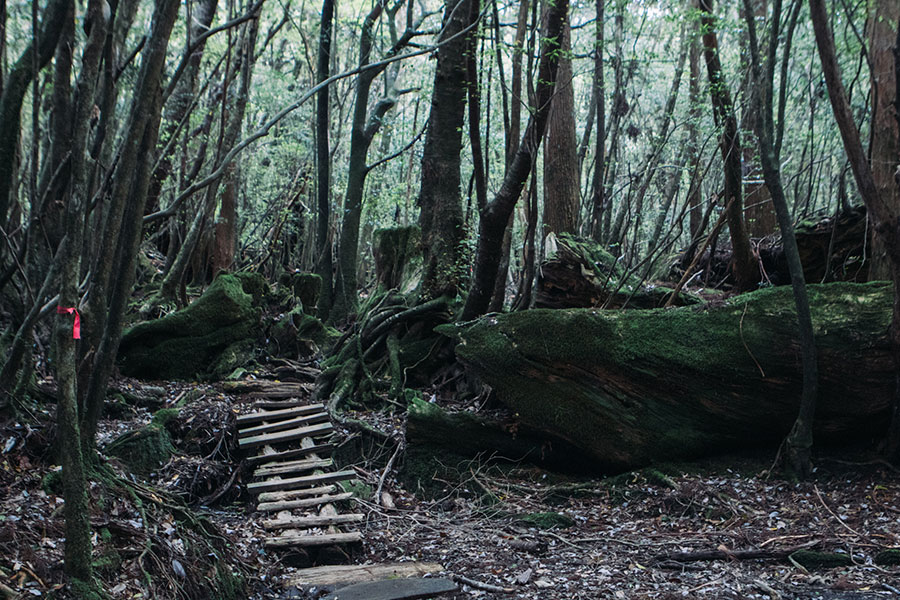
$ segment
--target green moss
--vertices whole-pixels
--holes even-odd
[[[116,573],[122,565],[123,560],[121,555],[113,547],[105,551],[95,558],[93,562],[93,568],[100,574],[108,575]]]
[[[105,600],[106,596],[101,593],[101,588],[98,582],[87,582],[74,578],[69,581],[69,590],[72,597],[81,600]]]
[[[419,228],[414,226],[376,229],[373,234],[373,252],[378,286],[383,289],[397,289],[402,293],[407,294],[413,292],[417,288],[421,278],[422,260],[420,244],[421,240],[421,234]]]
[[[340,483],[341,486],[344,492],[350,492],[356,497],[365,500],[371,500],[374,493],[372,487],[358,480],[354,480],[350,481],[345,481]]]
[[[174,450],[170,437],[164,427],[156,423],[152,422],[141,428],[124,434],[111,441],[104,449],[106,453],[116,457],[133,471],[144,475],[159,468],[168,461]]]
[[[246,582],[240,573],[233,572],[228,564],[220,560],[215,563],[215,576],[214,581],[216,590],[219,595],[215,596],[221,600],[240,600],[247,597]]]
[[[258,274],[241,274],[237,275],[220,275],[203,295],[186,308],[156,320],[138,324],[123,335],[119,353],[123,374],[149,379],[189,379],[208,373],[221,354],[238,342],[256,338],[260,330],[258,304],[268,287]]]
[[[900,565],[900,549],[889,549],[879,552],[874,558],[874,562],[879,565],[884,566],[896,566]]]
[[[520,516],[519,520],[528,525],[540,529],[545,530],[557,528],[565,528],[572,527],[575,523],[571,517],[557,512],[538,512],[536,513],[531,513]]]
[[[437,332],[457,339],[456,355],[476,372],[525,423],[573,442],[595,460],[598,471],[615,472],[656,461],[695,457],[708,453],[774,442],[786,434],[796,415],[801,383],[795,308],[790,287],[777,287],[746,294],[718,306],[638,311],[606,311],[590,309],[547,310],[540,309],[487,317],[469,324],[437,327]],[[863,382],[846,377],[846,372],[821,371],[818,435],[855,427],[863,434],[871,432],[871,416],[848,406],[847,399],[863,392],[888,399],[892,380],[886,334],[891,317],[892,292],[888,284],[840,283],[808,286],[820,360],[871,373]],[[748,382],[756,382],[753,394],[748,393]]]
[[[61,471],[49,471],[42,479],[41,484],[41,489],[49,495],[61,496],[63,493],[63,484]]]
[[[292,285],[292,289],[293,293],[300,302],[303,312],[310,315],[314,315],[322,286],[322,279],[320,275],[312,273],[298,273],[293,276]]]
[[[790,555],[792,559],[807,569],[826,568],[832,568],[848,566],[852,566],[853,562],[850,556],[846,554],[831,553],[806,550],[800,550]]]
[[[165,408],[157,411],[153,414],[152,423],[160,427],[165,427],[168,422],[177,417],[180,411],[178,408]]]

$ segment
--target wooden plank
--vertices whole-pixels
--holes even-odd
[[[238,444],[240,448],[252,448],[268,444],[282,443],[297,440],[306,437],[320,436],[328,434],[332,432],[333,428],[329,422],[285,431],[264,434],[257,436],[238,439]]]
[[[276,410],[309,405],[309,401],[297,398],[293,399],[283,400],[257,400],[252,405],[253,408],[261,410]]]
[[[303,547],[309,547],[339,544],[355,543],[362,541],[362,534],[358,532],[351,532],[349,533],[342,533],[322,535],[287,534],[271,538],[265,539],[265,547],[270,548]]]
[[[256,493],[289,489],[294,489],[304,487],[310,487],[317,484],[335,483],[335,482],[357,478],[354,470],[336,472],[281,479],[272,479],[260,482],[248,483],[247,490]]]
[[[236,422],[238,426],[280,419],[313,414],[321,412],[325,409],[324,404],[318,403],[316,404],[305,404],[292,407],[281,408],[277,410],[272,410],[247,413],[236,417]]]
[[[263,525],[265,529],[305,529],[358,522],[363,520],[365,516],[359,513],[353,513],[349,514],[344,514],[309,516],[294,516],[278,519],[272,519],[263,521]]]
[[[256,500],[259,502],[276,502],[294,500],[313,496],[330,494],[336,491],[336,485],[328,485],[319,487],[305,488],[296,490],[261,493]]]
[[[301,426],[328,421],[328,413],[320,412],[310,415],[297,417],[281,421],[263,424],[239,430],[239,436],[243,437],[290,429]]]
[[[271,398],[283,398],[300,397],[307,394],[315,386],[311,383],[288,382],[265,380],[260,379],[258,380],[248,380],[227,382],[223,383],[223,389],[227,392],[234,394],[248,394],[254,397]]]
[[[260,503],[257,507],[257,511],[264,512],[276,512],[282,510],[289,510],[301,508],[307,508],[324,504],[346,500],[353,498],[353,493],[349,492],[344,493],[310,498],[276,502],[266,502]]]
[[[300,448],[248,457],[246,460],[251,465],[260,463],[287,459],[301,457],[316,453],[329,453],[334,449],[332,444],[322,444],[314,445],[308,448]]]
[[[255,470],[254,476],[259,478],[292,473],[299,473],[332,466],[334,462],[329,458],[324,459],[312,458],[286,462],[278,462],[268,463]]]
[[[285,586],[291,588],[299,586],[338,586],[364,582],[420,576],[443,572],[443,566],[437,563],[407,562],[400,563],[388,563],[365,565],[334,565],[314,567],[296,570],[290,578],[285,582]]]
[[[323,600],[419,600],[449,593],[457,592],[459,588],[453,580],[445,578],[410,578],[408,579],[394,579],[372,582],[361,583],[341,588],[327,596]]]

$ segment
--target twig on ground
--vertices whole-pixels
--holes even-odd
[[[479,590],[496,593],[511,594],[516,592],[515,588],[507,588],[490,584],[484,583],[456,574],[452,575],[452,579],[457,582]]]

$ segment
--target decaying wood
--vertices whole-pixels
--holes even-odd
[[[402,578],[440,573],[444,570],[443,566],[437,563],[408,562],[400,563],[386,563],[374,565],[339,565],[316,567],[296,570],[286,582],[286,587],[294,587],[303,585],[332,586],[393,578]]]
[[[334,429],[330,423],[323,423],[316,425],[278,432],[264,434],[262,435],[239,439],[238,444],[240,448],[252,448],[268,444],[280,443],[297,440],[310,436],[319,436],[326,435]]]
[[[325,407],[321,404],[304,404],[293,407],[288,407],[275,410],[255,412],[237,416],[236,419],[237,426],[242,426],[267,421],[271,421],[288,418],[312,415],[323,411]]]
[[[356,478],[356,471],[348,470],[335,472],[281,479],[272,479],[260,482],[255,482],[248,484],[247,490],[256,493],[292,489],[305,486],[312,486],[318,484],[332,483]]]
[[[335,485],[322,486],[285,491],[267,492],[259,494],[258,499],[259,502],[277,502],[307,498],[313,496],[332,494],[337,489]]]
[[[356,543],[362,541],[362,534],[358,532],[352,532],[323,535],[310,535],[299,533],[291,533],[271,538],[266,539],[265,544],[266,548],[306,547],[325,546],[335,544],[343,544]]]
[[[332,459],[309,458],[301,460],[279,463],[266,464],[259,468],[254,473],[254,477],[265,477],[310,471],[315,469],[326,468],[333,465]]]
[[[262,502],[257,506],[257,510],[261,512],[274,512],[282,510],[289,510],[299,508],[306,508],[350,499],[354,497],[352,493],[348,492],[332,495],[320,496],[312,498],[277,502]]]
[[[293,516],[289,517],[273,519],[263,521],[263,525],[265,529],[305,529],[358,522],[363,520],[365,516],[359,513],[328,515],[323,516],[297,517]]]

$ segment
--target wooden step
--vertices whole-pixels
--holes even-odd
[[[456,592],[460,589],[453,580],[446,578],[433,578],[424,578],[395,579],[355,584],[337,590],[333,593],[326,596],[323,600],[419,600]]]
[[[275,410],[267,410],[240,415],[236,417],[236,422],[238,426],[282,419],[319,413],[323,411],[325,407],[320,403],[315,404],[301,404],[291,407],[285,407]]]
[[[311,415],[301,416],[277,422],[267,423],[243,429],[238,432],[239,436],[243,437],[290,429],[301,426],[328,421],[329,418],[327,413],[319,412]]]
[[[264,529],[306,529],[358,522],[364,520],[365,515],[357,513],[346,514],[309,516],[293,516],[284,518],[267,520],[263,521]]]
[[[309,400],[306,400],[298,398],[293,398],[286,400],[257,400],[252,405],[253,408],[261,410],[279,410],[289,408],[310,405]]]
[[[310,487],[317,484],[333,483],[356,478],[355,470],[344,471],[281,479],[271,479],[264,481],[251,483],[247,485],[248,491],[256,493],[290,489],[295,489],[303,487]]]
[[[253,476],[259,478],[292,473],[299,473],[332,466],[333,462],[331,458],[323,459],[312,458],[287,462],[278,462],[268,463],[255,470]]]
[[[281,443],[298,440],[304,437],[314,437],[326,435],[332,432],[334,427],[329,423],[323,423],[315,425],[284,431],[263,434],[261,435],[239,439],[238,444],[240,448],[252,448],[268,444],[272,444]]]
[[[268,492],[259,494],[257,498],[257,502],[275,502],[295,500],[314,496],[331,494],[337,490],[336,485],[327,485],[323,486],[286,491]]]
[[[341,533],[322,535],[308,535],[300,533],[292,533],[266,539],[265,544],[266,548],[308,547],[338,544],[356,543],[362,541],[362,534],[358,532],[352,532],[348,533]]]
[[[286,588],[295,588],[299,586],[343,586],[361,582],[403,578],[435,574],[443,571],[443,566],[437,563],[412,562],[386,563],[363,565],[331,565],[305,568],[295,570],[284,583]]]
[[[257,511],[262,512],[274,512],[284,510],[288,510],[311,507],[350,499],[354,497],[353,493],[349,492],[339,494],[320,496],[309,498],[286,501],[274,502],[266,502],[260,503],[257,507]]]
[[[307,448],[298,448],[279,452],[275,452],[268,454],[262,454],[246,458],[247,462],[252,465],[261,463],[301,457],[316,453],[323,454],[329,454],[333,449],[333,445],[327,443],[314,445]]]

